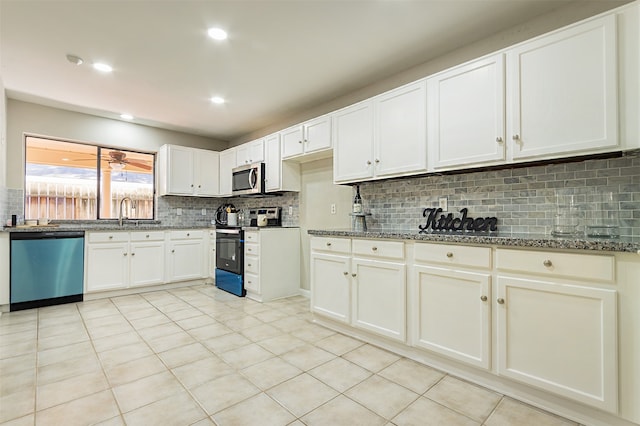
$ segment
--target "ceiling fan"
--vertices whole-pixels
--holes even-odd
[[[115,170],[122,170],[128,164],[146,170],[150,170],[153,168],[150,165],[140,162],[128,160],[125,153],[121,151],[113,150],[115,151],[109,151],[109,156],[107,160],[111,168]]]

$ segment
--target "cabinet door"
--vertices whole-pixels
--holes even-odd
[[[310,153],[331,148],[331,116],[323,116],[305,123],[303,126],[304,132],[303,148],[305,153]]]
[[[405,265],[401,264],[354,258],[352,262],[353,291],[352,306],[352,325],[402,342],[406,341],[406,294]]]
[[[129,258],[128,243],[102,243],[98,244],[89,244],[87,250],[87,292],[127,288],[129,281]]]
[[[219,153],[219,195],[226,196],[232,195],[232,170],[236,165],[236,153],[235,149],[229,149]]]
[[[340,256],[312,253],[310,270],[311,276],[311,310],[316,313],[324,315],[338,321],[345,323],[349,323],[350,301],[350,267],[349,269],[350,258],[346,256]]]
[[[268,136],[265,140],[265,183],[266,191],[276,191],[280,189],[281,185],[281,167],[280,136],[278,134]]]
[[[155,284],[159,284],[164,282],[164,268],[165,246],[164,241],[147,242],[131,243],[130,248],[130,286],[136,286]]]
[[[285,159],[294,156],[303,154],[303,135],[302,126],[298,125],[293,127],[286,129],[280,132],[280,135],[282,147],[282,159]]]
[[[415,345],[470,364],[486,369],[490,368],[490,339],[491,313],[490,274],[459,271],[446,268],[415,266],[415,297],[414,301],[415,325]]]
[[[389,92],[375,98],[376,132],[375,152],[374,163],[376,176],[388,176],[426,172],[427,168],[426,107],[426,81],[421,81]]]
[[[618,146],[617,129],[617,103],[616,30],[615,15],[610,15],[523,44],[509,51],[507,56],[508,72],[507,76],[510,122],[510,133],[513,159],[523,159],[541,156],[545,157],[564,156],[572,152],[595,150]]]
[[[169,257],[171,276],[169,281],[182,281],[203,278],[204,264],[204,244],[202,239],[197,240],[179,240],[170,242],[170,250]]]
[[[168,193],[176,195],[190,195],[194,193],[194,183],[193,179],[194,163],[194,156],[192,148],[176,146],[171,145],[168,149]]]
[[[505,161],[504,124],[505,107],[504,94],[504,62],[502,53],[448,71],[429,79],[427,88],[428,106],[429,142],[434,168],[466,167],[479,164]]]
[[[259,139],[248,144],[248,163],[257,163],[265,161],[264,146],[264,139]]]
[[[219,179],[220,175],[219,170],[219,153],[214,151],[204,150],[195,150],[194,153],[196,156],[195,160],[196,166],[196,195],[203,196],[217,196],[219,192]]]
[[[364,101],[335,113],[333,118],[334,162],[334,182],[345,182],[363,180],[373,177],[373,107],[371,101]]]
[[[615,290],[585,287],[526,279],[498,276],[497,286],[498,360],[498,373],[502,375],[582,402],[612,412],[617,410],[617,361],[616,294]]]

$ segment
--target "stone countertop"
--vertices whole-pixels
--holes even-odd
[[[561,249],[569,249],[603,251],[640,253],[640,237],[623,237],[611,239],[579,237],[565,238],[542,234],[479,233],[432,232],[428,233],[420,233],[416,230],[399,229],[395,230],[379,230],[357,231],[341,229],[333,230],[308,230],[308,234],[318,236],[353,237],[357,238],[380,239],[412,240],[417,241],[492,245],[518,247]]]
[[[212,226],[197,225],[191,226],[186,226],[164,225],[158,221],[131,221],[125,222],[122,227],[116,221],[94,222],[85,222],[81,221],[77,223],[54,223],[55,226],[40,226],[18,227],[10,227],[4,226],[0,232],[44,232],[67,231],[83,231],[87,232],[96,231],[156,231],[169,230],[192,229],[216,229]]]

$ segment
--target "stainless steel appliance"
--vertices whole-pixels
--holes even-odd
[[[250,226],[282,226],[281,207],[262,207],[258,208],[249,210],[249,216]]]
[[[46,232],[11,232],[10,237],[10,311],[75,302],[83,300],[84,274],[84,231],[48,231]]]
[[[216,229],[216,286],[221,289],[241,297],[245,296],[243,277],[244,267],[244,234],[241,228],[225,228],[221,229]]]
[[[254,164],[245,165],[237,167],[232,170],[232,191],[233,195],[264,195],[265,191],[265,167],[264,163],[252,163]]]

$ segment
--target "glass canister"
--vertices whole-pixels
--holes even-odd
[[[587,196],[587,207],[585,221],[585,235],[589,237],[606,238],[617,238],[620,234],[619,211],[619,201],[616,193],[609,191],[595,191]]]
[[[577,194],[566,194],[558,193],[556,196],[556,203],[551,234],[555,236],[567,237],[576,236],[580,233],[580,224],[582,213],[581,206],[578,202]]]

